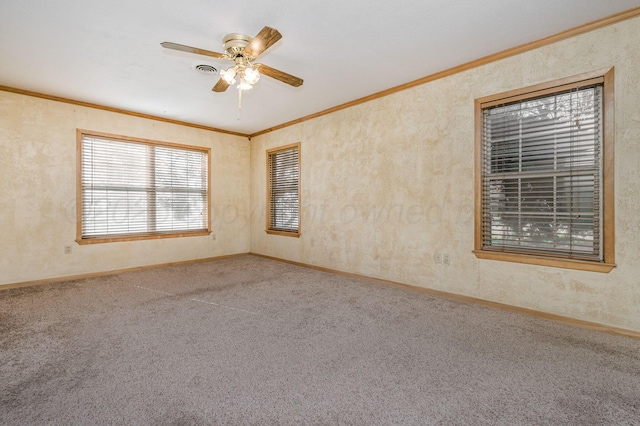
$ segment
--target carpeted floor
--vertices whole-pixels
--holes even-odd
[[[0,291],[0,424],[15,425],[54,424],[121,424],[390,425],[464,424],[517,425],[523,424],[640,425],[640,341],[588,330],[337,275],[330,274],[252,256],[213,261],[19,289]]]

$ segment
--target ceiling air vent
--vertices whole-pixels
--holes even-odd
[[[192,67],[194,69],[200,73],[208,75],[217,73],[217,69],[212,65],[207,63],[198,62],[193,64]]]

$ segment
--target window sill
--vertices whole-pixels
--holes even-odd
[[[475,250],[472,252],[480,259],[504,261],[534,265],[554,267],[603,273],[609,273],[612,269],[616,267],[616,264],[610,263],[594,262],[570,259],[555,258],[531,255]]]
[[[276,230],[266,230],[265,232],[268,234],[275,235],[286,236],[290,237],[299,238],[301,234],[298,232],[274,231]]]
[[[211,231],[200,231],[196,232],[171,233],[161,234],[141,235],[124,237],[107,237],[87,238],[83,239],[79,238],[75,240],[79,245],[96,244],[104,243],[121,242],[133,241],[148,240],[170,238],[202,236],[207,236],[211,234]]]

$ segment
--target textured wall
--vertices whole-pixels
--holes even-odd
[[[637,78],[640,65],[640,19],[633,19],[391,95],[251,139],[251,190],[252,212],[251,252],[436,289],[640,331],[640,193],[638,136],[640,132],[640,89]],[[616,150],[615,174],[616,198],[616,267],[609,275],[478,259],[473,255],[474,139],[473,99],[611,66],[615,66]],[[265,149],[301,141],[302,187],[301,237],[297,239],[265,234]],[[449,253],[451,261],[449,266],[434,263],[434,252]]]
[[[245,138],[171,124],[0,91],[0,284],[20,282],[210,257],[249,251],[249,141]],[[85,245],[76,244],[75,202],[76,186],[76,128],[162,141],[210,147],[212,158],[212,228],[217,237],[193,237]],[[72,245],[72,254],[64,254],[64,245]]]

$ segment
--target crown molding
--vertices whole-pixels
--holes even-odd
[[[251,134],[250,139],[254,137],[326,115],[380,98],[459,73],[510,57],[530,51],[599,29],[640,16],[640,7],[638,7],[573,28],[553,35],[489,55],[446,70],[435,73],[407,83],[397,86],[309,115]]]

